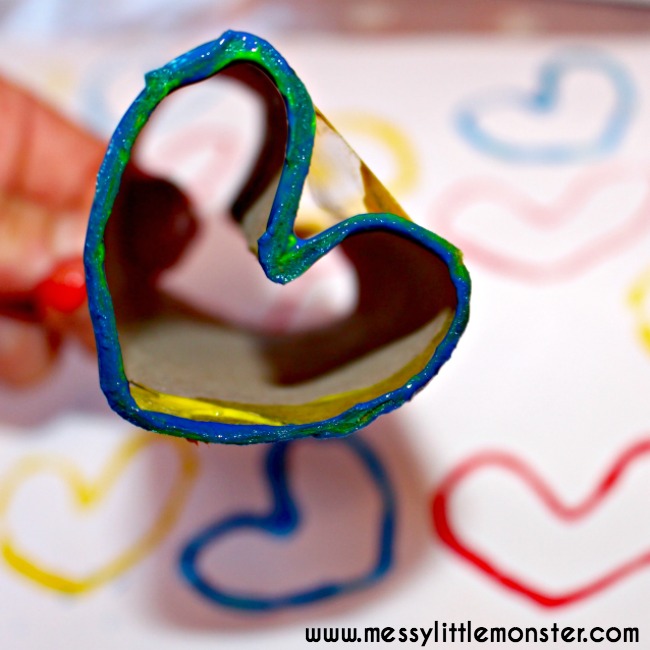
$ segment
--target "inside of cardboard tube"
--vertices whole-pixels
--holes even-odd
[[[155,281],[142,280],[130,269],[128,281],[124,280],[125,241],[139,231],[108,222],[106,234],[106,272],[114,305],[125,372],[134,398],[141,407],[200,420],[218,420],[236,423],[296,423],[336,416],[357,401],[366,401],[405,384],[408,379],[424,367],[449,328],[456,306],[456,293],[446,265],[437,255],[410,239],[383,230],[352,235],[339,245],[356,271],[359,298],[353,312],[320,327],[282,334],[265,332],[262,328],[241,327],[168,296]],[[405,216],[400,207],[326,120],[317,112],[316,138],[305,192],[311,190],[320,210],[296,217],[295,233],[304,239],[352,215],[369,212],[390,212]],[[220,73],[247,85],[259,95],[264,103],[266,132],[250,175],[231,206],[231,217],[236,221],[254,254],[258,238],[264,232],[284,161],[288,132],[285,102],[272,81],[262,69],[250,63],[236,63]],[[228,273],[228,269],[216,269],[215,273]]]

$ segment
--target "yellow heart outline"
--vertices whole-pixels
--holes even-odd
[[[177,475],[161,510],[153,525],[129,547],[112,560],[81,578],[71,578],[41,566],[19,550],[8,530],[4,530],[0,538],[0,552],[9,566],[26,577],[44,587],[67,594],[76,595],[87,592],[112,580],[138,563],[164,539],[175,523],[185,502],[196,476],[198,465],[196,454],[186,442],[143,434],[132,437],[120,445],[108,460],[96,479],[87,479],[73,462],[65,458],[43,454],[30,456],[22,459],[9,471],[0,484],[0,518],[5,519],[10,503],[18,488],[27,480],[37,474],[50,472],[60,477],[75,497],[75,503],[81,510],[95,507],[105,498],[135,456],[154,445],[171,445],[177,454],[178,462]]]
[[[628,294],[628,303],[633,312],[636,322],[637,331],[642,343],[646,350],[650,350],[650,325],[644,309],[645,303],[650,294],[650,268],[648,268],[635,280]]]
[[[387,118],[369,111],[350,108],[336,112],[337,131],[343,134],[346,141],[357,136],[367,137],[375,144],[383,148],[389,155],[395,168],[392,177],[381,183],[395,196],[413,191],[420,182],[420,169],[421,165],[415,145],[401,126]]]

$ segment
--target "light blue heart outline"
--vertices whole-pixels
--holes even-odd
[[[326,582],[304,590],[280,596],[270,597],[230,593],[204,578],[198,568],[201,554],[221,538],[241,530],[252,529],[275,536],[287,536],[296,533],[301,523],[300,511],[292,497],[287,478],[287,452],[296,442],[279,442],[271,445],[265,460],[265,471],[273,501],[269,513],[246,512],[230,516],[207,527],[194,536],[182,550],[179,560],[179,567],[182,577],[204,598],[222,606],[241,610],[266,612],[311,604],[367,588],[381,580],[392,567],[396,514],[396,499],[389,477],[380,460],[370,447],[357,436],[337,440],[349,446],[359,459],[381,496],[382,509],[379,527],[379,546],[374,566],[364,575],[345,582]]]
[[[533,93],[511,88],[503,88],[478,94],[462,103],[455,113],[454,122],[459,133],[472,147],[483,153],[510,163],[524,163],[559,164],[576,162],[604,156],[614,151],[623,139],[635,110],[637,91],[631,75],[619,62],[603,52],[587,48],[573,48],[558,52],[543,64],[539,70],[537,89]],[[530,146],[514,144],[492,136],[481,127],[480,118],[482,114],[513,105],[531,113],[548,114],[558,106],[560,80],[568,73],[578,69],[594,69],[608,77],[615,92],[616,104],[609,116],[603,129],[597,138],[585,144],[569,144],[558,142]]]

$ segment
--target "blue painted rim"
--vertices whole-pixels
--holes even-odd
[[[89,307],[96,340],[101,386],[111,407],[125,419],[145,429],[201,441],[243,444],[287,440],[307,436],[329,437],[347,435],[371,422],[380,415],[395,409],[411,398],[431,380],[450,356],[467,324],[469,313],[470,279],[459,250],[445,240],[416,224],[390,213],[360,214],[345,220],[307,240],[300,239],[293,233],[293,225],[311,157],[315,128],[315,110],[307,90],[288,64],[270,44],[255,35],[229,31],[216,40],[200,46],[174,59],[162,67],[145,75],[145,87],[127,110],[111,138],[98,177],[95,197],[89,220],[84,257]],[[273,425],[237,424],[194,420],[139,408],[132,396],[124,370],[113,305],[104,270],[104,233],[136,138],[159,103],[174,90],[210,78],[230,64],[246,61],[256,64],[271,77],[285,101],[288,120],[287,150],[278,188],[265,232],[259,240],[259,260],[268,277],[276,282],[285,283],[297,277],[335,246],[352,234],[373,230],[391,232],[416,242],[436,254],[447,266],[457,294],[457,307],[450,328],[425,367],[400,388],[354,406],[332,418],[311,423]]]

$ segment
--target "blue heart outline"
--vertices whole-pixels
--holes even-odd
[[[454,120],[458,132],[472,147],[488,155],[513,163],[563,164],[603,156],[615,150],[623,138],[634,113],[637,96],[635,85],[628,71],[617,61],[603,52],[587,48],[573,48],[559,51],[543,64],[539,70],[537,90],[531,93],[517,89],[502,88],[477,95],[467,100],[457,109]],[[617,100],[602,131],[596,139],[585,144],[570,144],[558,142],[531,146],[512,144],[491,135],[480,126],[480,115],[507,106],[517,106],[522,110],[541,115],[549,113],[558,106],[560,81],[567,73],[578,69],[591,69],[602,73],[611,81]]]
[[[274,443],[270,448],[265,459],[264,468],[273,501],[269,513],[246,512],[230,516],[207,527],[194,536],[182,550],[179,560],[179,567],[182,577],[204,598],[225,607],[249,611],[270,611],[311,604],[370,587],[384,577],[393,563],[393,549],[396,514],[396,498],[388,475],[378,457],[367,444],[358,437],[337,439],[341,443],[345,443],[355,453],[381,495],[382,510],[380,518],[379,546],[375,563],[371,570],[364,575],[346,582],[327,582],[302,591],[274,597],[262,597],[229,593],[208,581],[202,575],[198,567],[201,554],[210,546],[226,535],[244,529],[251,529],[277,536],[287,536],[296,533],[301,523],[301,515],[289,489],[287,456],[289,449],[297,442],[289,441]]]

